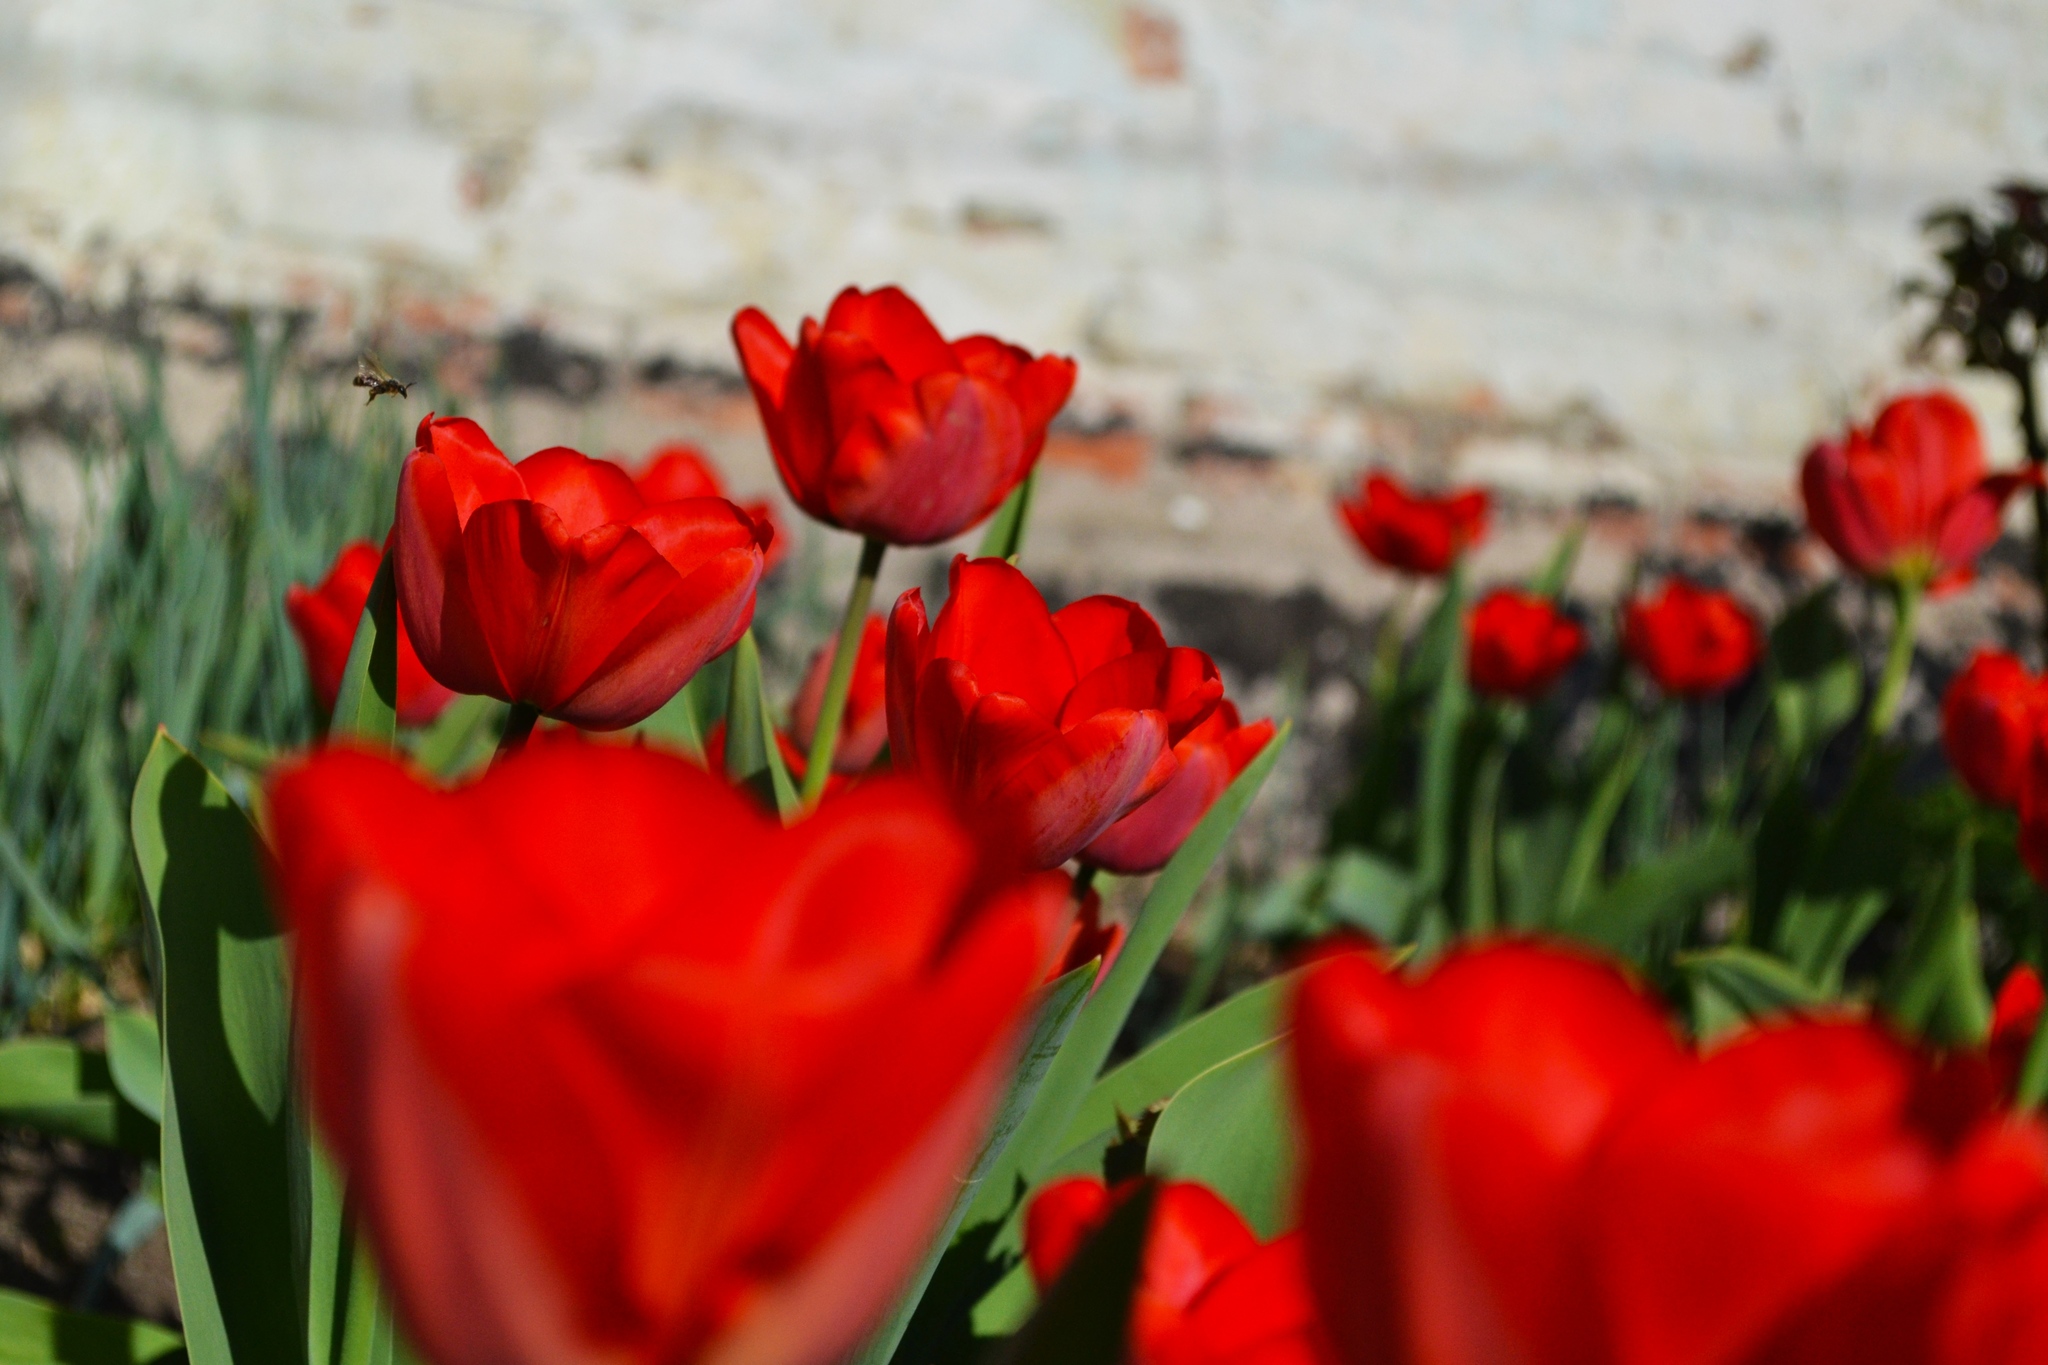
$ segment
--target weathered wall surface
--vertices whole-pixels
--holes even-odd
[[[2033,0],[708,0],[0,0],[0,247],[83,293],[112,297],[138,278],[156,292],[314,304],[337,337],[380,317],[480,329],[535,322],[602,355],[728,365],[723,323],[745,301],[792,322],[847,280],[906,283],[950,330],[992,329],[1082,358],[1081,420],[1129,419],[1140,438],[1089,456],[1111,476],[1172,452],[1268,452],[1340,466],[1392,458],[1568,495],[1593,487],[1690,502],[1777,489],[1805,438],[1897,378],[1904,326],[1894,288],[1921,260],[1917,215],[2048,157],[2048,19]]]

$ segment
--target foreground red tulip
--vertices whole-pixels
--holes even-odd
[[[986,518],[1030,471],[1041,451],[1048,425],[1067,399],[1075,379],[1075,362],[1061,356],[1038,356],[989,336],[970,336],[948,343],[909,296],[893,286],[867,293],[848,287],[833,302],[822,325],[806,317],[794,348],[759,309],[743,309],[732,322],[733,337],[786,489],[805,511],[823,522],[891,544],[918,545],[946,540]]]
[[[1128,1359],[1132,1365],[1305,1365],[1328,1358],[1305,1281],[1298,1237],[1289,1235],[1263,1246],[1240,1216],[1205,1186],[1189,1182],[1169,1182],[1159,1186],[1130,1312]],[[1052,1182],[1035,1195],[1025,1214],[1025,1255],[1034,1280],[1043,1292],[1136,1184],[1110,1189],[1093,1177],[1073,1177]]]
[[[872,766],[889,736],[886,697],[886,627],[881,615],[871,614],[865,622],[832,765],[834,772],[858,775]],[[792,706],[791,729],[797,744],[808,750],[812,742],[836,647],[836,640],[821,648],[815,655]]]
[[[338,697],[350,650],[383,553],[370,541],[355,541],[343,547],[323,581],[314,590],[295,583],[286,590],[285,611],[302,648],[317,701],[324,712],[331,712]],[[455,695],[428,676],[401,621],[398,634],[397,715],[403,725],[423,725],[433,720]]]
[[[1275,729],[1270,719],[1243,726],[1235,705],[1226,699],[1175,746],[1176,773],[1156,794],[1097,836],[1079,855],[1082,863],[1126,876],[1155,872],[1166,864],[1225,789],[1274,736]]]
[[[1969,409],[1948,393],[1931,392],[1900,397],[1886,406],[1870,429],[1857,428],[1812,447],[1802,466],[1801,489],[1810,525],[1848,568],[1861,575],[1939,590],[1969,581],[1976,558],[1998,538],[2003,503],[2032,477],[2023,473],[1989,475],[1976,422]]]
[[[2042,718],[2048,717],[2048,689],[2013,656],[2001,651],[1979,650],[1950,684],[1942,703],[1942,739],[1950,761],[1960,779],[1981,800],[1996,806],[2017,806]]]
[[[2026,1355],[1958,1353],[1957,1343],[2048,1341],[2048,1314],[2037,1292],[1986,1288],[2048,1265],[2027,1239],[2048,1243],[2048,1130],[2000,1112],[1981,1057],[1936,1065],[1865,1022],[1797,1022],[1755,1031],[1698,1058],[1679,1048],[1662,1011],[1613,969],[1563,950],[1518,944],[1456,951],[1416,983],[1405,982],[1358,953],[1315,967],[1296,1006],[1296,1066],[1308,1151],[1302,1206],[1311,1285],[1337,1353],[1351,1365],[1569,1365],[1592,1360],[1621,1365],[1954,1365]]]
[[[1420,575],[1442,574],[1467,549],[1484,537],[1489,509],[1489,496],[1483,489],[1468,489],[1441,496],[1412,492],[1391,477],[1377,472],[1367,475],[1352,498],[1338,501],[1338,509],[1356,540],[1372,558],[1393,569]]]
[[[1042,876],[987,896],[971,840],[914,784],[874,783],[786,831],[694,764],[652,750],[545,732],[471,786],[437,791],[383,757],[325,750],[271,786],[277,899],[297,942],[297,996],[315,1104],[412,1338],[437,1365],[665,1364],[709,1360],[815,1365],[839,1358],[890,1300],[951,1196],[1001,1084],[1066,895],[1063,878]]]
[[[969,560],[964,554],[951,564],[949,598],[929,627],[920,589],[904,593],[892,611],[888,642],[888,723],[892,765],[950,794],[961,811],[1026,867],[1057,867],[1166,785],[1178,769],[1173,747],[1209,716],[1223,696],[1221,679],[1208,656],[1195,649],[1167,647],[1157,623],[1137,604],[1110,596],[1088,597],[1052,613],[1027,577],[999,558]]]
[[[1699,697],[1724,691],[1749,673],[1763,652],[1763,634],[1752,614],[1730,593],[1702,589],[1682,578],[1670,578],[1656,596],[1632,601],[1624,608],[1623,644],[1626,651],[1668,697]]]
[[[1482,599],[1472,613],[1469,625],[1467,671],[1472,686],[1483,694],[1529,700],[1547,691],[1582,652],[1586,642],[1584,630],[1546,597],[1511,589],[1498,589]]]
[[[428,417],[401,472],[396,533],[397,586],[403,619],[429,674],[454,691],[494,696],[584,728],[613,729],[633,724],[659,708],[708,660],[732,645],[749,625],[770,531],[723,499],[703,498],[648,505],[619,466],[565,449],[547,449],[514,466],[473,421]]]
[[[758,524],[768,527],[773,534],[764,551],[764,572],[775,568],[786,553],[790,542],[769,499],[731,500],[718,470],[705,452],[690,442],[673,442],[657,447],[637,469],[629,471],[639,493],[648,504],[704,498],[728,498]]]

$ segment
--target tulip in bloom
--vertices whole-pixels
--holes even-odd
[[[285,612],[301,645],[313,689],[322,711],[331,712],[338,698],[349,654],[383,554],[372,542],[358,540],[343,547],[323,581],[313,590],[295,583],[286,590]],[[401,724],[421,726],[432,721],[455,695],[428,676],[401,621],[398,630],[397,714]]]
[[[1942,703],[1943,745],[1959,778],[1982,802],[2016,808],[2038,738],[2040,723],[2048,714],[2048,689],[2013,656],[2001,651],[1979,650],[1950,684]]]
[[[272,784],[275,896],[295,939],[298,1007],[315,1104],[410,1334],[437,1365],[666,1365],[694,1361],[818,1365],[839,1359],[893,1297],[951,1197],[1002,1086],[1067,893],[1051,875],[992,889],[971,838],[915,784],[874,782],[785,831],[729,787],[677,756],[546,731],[469,787],[436,790],[382,756],[326,749]]]
[[[892,285],[869,293],[848,287],[833,302],[822,325],[806,317],[793,347],[759,309],[743,309],[732,322],[733,338],[786,489],[806,513],[828,524],[898,546],[928,544],[951,538],[987,517],[1034,467],[1048,426],[1071,392],[1076,368],[1072,359],[1032,354],[993,337],[974,335],[947,342],[910,297]]]
[[[1977,557],[1997,539],[2004,501],[2034,477],[2027,473],[1988,474],[1978,427],[1968,408],[1948,393],[1931,392],[1900,397],[1886,406],[1870,429],[1856,428],[1812,447],[1802,465],[1801,489],[1810,525],[1844,564],[1860,575],[1940,590],[1969,581]]]
[[[1469,625],[1467,672],[1472,686],[1484,694],[1528,700],[1546,692],[1583,651],[1586,641],[1584,630],[1546,597],[1511,589],[1498,589],[1481,600],[1472,613]]]
[[[1353,497],[1336,505],[1353,536],[1372,558],[1391,568],[1420,576],[1444,573],[1464,551],[1484,537],[1489,509],[1489,496],[1484,489],[1464,489],[1443,496],[1412,492],[1384,472],[1368,474]]]
[[[703,498],[728,498],[724,482],[708,455],[690,442],[673,442],[657,447],[637,469],[629,471],[639,493],[648,504]],[[767,499],[731,500],[754,521],[769,528],[773,534],[764,552],[764,572],[772,570],[786,554],[789,541],[771,502]]]
[[[886,697],[886,625],[880,614],[871,614],[865,622],[832,765],[835,773],[860,774],[872,766],[889,736]],[[811,744],[837,646],[836,638],[817,651],[792,706],[791,727],[796,743],[807,750]]]
[[[1178,767],[1173,777],[1158,793],[1097,836],[1079,855],[1084,864],[1124,875],[1146,874],[1162,868],[1230,783],[1271,740],[1276,730],[1269,719],[1243,726],[1235,705],[1226,699],[1174,747]]]
[[[1630,602],[1624,609],[1623,642],[1625,650],[1667,696],[1693,697],[1709,695],[1725,690],[1750,672],[1763,651],[1763,635],[1754,617],[1731,593],[1701,588],[1681,578],[1670,578],[1656,596]]]
[[[1137,604],[1107,595],[1084,598],[1053,613],[1027,577],[1003,560],[962,556],[951,564],[950,594],[935,623],[929,625],[920,589],[899,597],[888,625],[888,723],[892,765],[950,794],[959,809],[1026,867],[1056,868],[1169,783],[1179,766],[1173,749],[1210,715],[1222,698],[1222,682],[1212,661],[1199,650],[1168,647],[1156,622]]]
[[[1096,962],[1098,983],[1109,971],[1124,941],[1125,927],[1115,919],[1104,921],[1100,892],[1091,886],[1082,895],[1047,978],[1052,981],[1090,962]]]
[[[1289,1234],[1264,1245],[1236,1212],[1205,1186],[1191,1182],[1168,1182],[1158,1188],[1131,1308],[1127,1360],[1133,1365],[1308,1365],[1330,1359],[1307,1288],[1298,1235]],[[1112,1190],[1097,1178],[1073,1177],[1052,1182],[1034,1196],[1025,1216],[1025,1256],[1034,1280],[1043,1292],[1137,1185],[1129,1181]]]
[[[1661,1009],[1614,969],[1566,950],[1521,943],[1455,951],[1417,981],[1405,981],[1358,953],[1314,967],[1297,1000],[1295,1059],[1307,1150],[1302,1210],[1310,1283],[1329,1336],[1346,1365],[1579,1365],[1839,1365],[1876,1361],[1936,1365],[2028,1359],[2048,1341],[2048,1306],[2026,1278],[2048,1272],[2048,1129],[2004,1112],[1987,1064],[1975,1053],[1937,1065],[1867,1022],[1796,1021],[1750,1032],[1702,1057],[1679,1047]]]
[[[707,661],[736,642],[749,625],[770,531],[726,500],[702,498],[648,505],[619,466],[560,448],[544,450],[514,466],[473,421],[427,417],[401,473],[396,533],[397,587],[404,623],[429,674],[454,691],[490,695],[588,729],[622,729],[657,710]]]

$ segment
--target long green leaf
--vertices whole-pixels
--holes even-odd
[[[1628,869],[1587,902],[1569,928],[1577,936],[1616,949],[1627,948],[1655,929],[1675,922],[1713,897],[1740,886],[1750,854],[1743,840],[1728,830],[1711,830],[1685,845]]]
[[[86,1051],[67,1039],[27,1038],[0,1044],[0,1121],[22,1124],[53,1135],[71,1137],[99,1145],[119,1148],[144,1157],[154,1157],[158,1130],[145,1111],[122,1100],[104,1054]]]
[[[1569,929],[1599,879],[1608,837],[1645,754],[1645,744],[1640,732],[1632,730],[1617,757],[1603,775],[1579,823],[1560,884],[1554,922]]]
[[[1727,946],[1704,951],[1676,954],[1672,962],[1685,975],[1693,991],[1695,1031],[1704,1041],[1748,1022],[1806,1009],[1822,1003],[1823,995],[1785,961],[1742,946]]]
[[[726,722],[726,768],[729,779],[753,789],[764,803],[777,811],[785,821],[795,818],[798,808],[797,792],[783,764],[764,692],[758,648],[750,629],[732,649],[732,670]]]
[[[159,1021],[166,1055],[162,1168],[169,1239],[189,1346],[196,1365],[277,1365],[300,1355],[302,1342],[289,1202],[288,1003],[281,937],[264,901],[257,833],[216,778],[160,729],[137,782],[131,813],[132,833],[161,971]]]
[[[992,557],[1014,560],[1021,552],[1039,468],[1035,466],[1007,496],[988,525],[977,552],[978,557]]]
[[[397,609],[392,556],[386,552],[377,571],[352,644],[329,729],[329,736],[389,747],[395,742],[397,727]]]
[[[1184,1085],[1165,1107],[1151,1136],[1147,1154],[1147,1171],[1163,1178],[1199,1181],[1227,1200],[1264,1239],[1283,1233],[1291,1223],[1298,1143],[1286,1077],[1284,1042],[1274,1039],[1216,1065]]]
[[[1140,991],[1179,922],[1286,745],[1292,726],[1288,722],[1227,788],[1157,878],[1111,970],[1085,1006],[1066,1043],[1052,1063],[1035,1100],[969,1214],[969,1222],[979,1223],[1002,1216],[1019,1177],[1029,1183],[1045,1163],[1061,1153],[1060,1141],[1102,1069]]]
[[[177,1333],[152,1323],[69,1311],[38,1297],[0,1288],[0,1365],[146,1365],[181,1358],[182,1340]]]
[[[114,1011],[105,1021],[107,1059],[112,1082],[119,1093],[130,1105],[160,1125],[163,1113],[163,1063],[160,1037],[154,1018],[137,1010]]]

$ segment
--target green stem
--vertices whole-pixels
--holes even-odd
[[[2016,1089],[2015,1108],[2022,1112],[2040,1107],[2044,1099],[2048,1099],[2048,1020],[2036,1028],[2027,1051]]]
[[[1082,864],[1074,875],[1072,882],[1071,895],[1074,903],[1077,907],[1084,902],[1099,873],[1099,868],[1089,864]]]
[[[1505,712],[1497,718],[1491,739],[1475,776],[1471,810],[1467,828],[1465,896],[1465,931],[1469,936],[1489,933],[1498,925],[1496,855],[1498,811],[1505,770],[1514,737],[1511,719]]]
[[[1895,608],[1894,629],[1874,700],[1868,717],[1869,733],[1873,739],[1884,739],[1891,730],[1910,670],[1919,605],[1923,591],[1922,585],[1914,581],[1901,581],[1893,585]]]
[[[1644,758],[1646,745],[1643,733],[1632,724],[1624,746],[1599,784],[1578,828],[1561,878],[1553,925],[1568,925],[1578,912],[1600,873],[1608,837]]]
[[[501,760],[524,747],[540,716],[538,709],[527,703],[517,701],[511,705],[493,761]]]
[[[887,547],[884,541],[870,537],[864,542],[857,572],[849,593],[809,751],[800,799],[801,809],[809,812],[819,802],[829,779],[851,683],[882,558]]]

